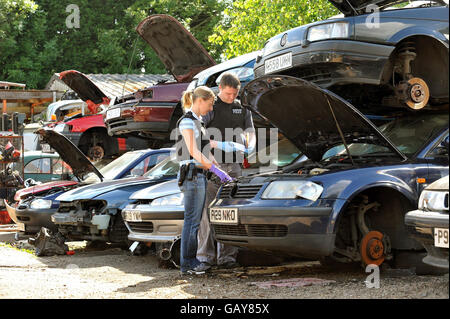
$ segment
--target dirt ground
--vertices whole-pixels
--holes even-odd
[[[366,282],[375,282],[369,280],[363,269],[335,270],[323,267],[317,261],[292,262],[273,267],[243,267],[230,270],[217,269],[206,275],[181,277],[177,269],[161,268],[157,257],[151,254],[143,256],[132,256],[129,252],[113,247],[98,249],[85,247],[85,242],[69,242],[69,247],[75,251],[74,255],[44,257],[36,257],[32,251],[21,250],[5,245],[0,245],[0,299],[32,299],[63,298],[128,299],[132,298],[159,299],[293,299],[325,299],[334,298],[353,299],[357,298],[368,299],[449,299],[448,274],[441,276],[418,276],[408,271],[392,272],[381,272],[379,288],[368,288]]]

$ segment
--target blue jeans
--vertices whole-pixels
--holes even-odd
[[[181,240],[180,267],[182,272],[195,268],[200,262],[196,257],[198,242],[197,236],[202,214],[203,208],[205,204],[206,194],[206,177],[202,174],[197,174],[191,181],[185,180],[179,189],[184,193],[184,223],[182,231]]]

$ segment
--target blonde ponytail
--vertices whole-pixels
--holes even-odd
[[[195,89],[196,90],[186,91],[184,92],[182,98],[182,104],[185,109],[190,109],[197,98],[201,98],[204,100],[215,99],[215,95],[213,91],[209,88],[205,86],[200,86]]]

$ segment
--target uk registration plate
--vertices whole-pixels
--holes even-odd
[[[449,229],[439,228],[434,228],[434,245],[437,247],[445,248],[449,248]]]
[[[141,216],[141,212],[139,211],[126,211],[125,214],[125,219],[126,221],[137,222],[141,222],[142,220]]]
[[[113,108],[115,109],[108,110],[106,114],[106,120],[112,119],[115,118],[120,117],[121,113],[121,112],[120,108]]]
[[[218,208],[212,207],[209,211],[210,221],[211,223],[220,224],[238,224],[238,209],[236,208]]]
[[[293,66],[292,65],[292,53],[290,52],[285,54],[269,59],[265,61],[265,74],[273,73],[273,72]]]

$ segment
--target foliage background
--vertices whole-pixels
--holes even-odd
[[[11,0],[0,0],[0,80],[22,83],[26,83],[28,88],[42,89],[54,73],[70,69],[75,69],[84,73],[166,73],[164,67],[153,51],[135,31],[136,26],[146,17],[152,14],[170,14],[180,21],[200,42],[210,53],[217,62],[262,48],[267,39],[283,31],[296,26],[326,18],[338,12],[325,0],[175,0]],[[80,10],[80,28],[69,29],[66,25],[66,18],[71,14],[65,10],[69,4],[77,4]]]

